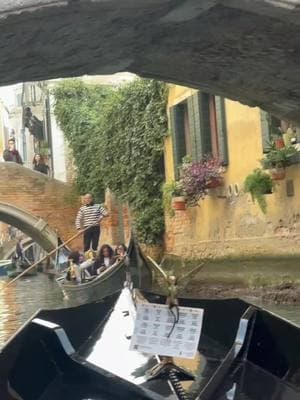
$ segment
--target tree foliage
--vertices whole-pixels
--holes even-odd
[[[136,230],[141,241],[148,244],[156,244],[161,241],[164,228],[164,224],[161,187],[164,179],[163,144],[167,129],[166,104],[166,88],[164,84],[153,80],[138,79],[115,90],[99,86],[90,86],[76,80],[67,81],[60,84],[54,89],[55,103],[55,114],[72,148],[77,168],[77,184],[81,192],[93,192],[98,198],[106,186],[123,199],[128,201],[134,216]]]

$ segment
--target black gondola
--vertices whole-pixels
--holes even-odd
[[[0,399],[44,400],[123,399],[153,399],[244,400],[298,400],[300,396],[300,328],[264,310],[237,299],[221,300],[180,299],[180,305],[204,309],[203,327],[198,347],[198,354],[195,360],[173,360],[194,375],[195,379],[185,383],[184,388],[179,376],[177,380],[168,375],[152,380],[147,379],[147,371],[159,362],[159,358],[128,350],[134,315],[134,303],[129,289],[123,289],[120,295],[116,293],[99,302],[61,310],[41,311],[10,340],[0,354]],[[146,300],[155,303],[165,303],[165,297],[149,293],[140,293]]]
[[[99,300],[121,289],[123,286],[125,279],[125,274],[126,268],[128,268],[130,273],[133,286],[143,289],[151,290],[153,270],[151,266],[143,255],[133,237],[130,241],[128,248],[128,254],[130,262],[129,267],[126,267],[122,261],[116,264],[91,280],[78,284],[69,282],[62,277],[57,279],[57,282],[61,289],[65,297],[71,300],[73,304],[83,304]]]

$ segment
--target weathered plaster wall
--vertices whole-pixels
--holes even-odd
[[[267,0],[208,0],[82,0],[7,0],[0,3],[0,59],[5,61],[0,64],[0,80],[2,84],[23,81],[88,74],[107,74],[126,70],[148,76],[203,89],[251,105],[256,105],[275,113],[279,116],[300,121],[300,86],[299,73],[300,51],[300,0],[271,1]]]
[[[259,108],[251,108],[227,99],[225,103],[226,112],[229,158],[229,163],[224,176],[225,180],[225,187],[211,190],[204,200],[200,201],[198,207],[189,208],[185,211],[177,211],[174,218],[166,217],[166,251],[186,257],[224,257],[231,256],[238,257],[260,255],[300,255],[300,165],[296,164],[287,168],[287,175],[285,180],[279,181],[275,192],[267,197],[267,215],[263,214],[257,205],[252,202],[250,195],[244,194],[242,189],[245,178],[253,169],[260,166],[259,160],[263,157],[261,131],[260,112]],[[190,89],[176,89],[170,88],[169,106],[174,104],[191,94]],[[171,156],[172,149],[171,136],[166,140],[167,180],[173,179]],[[293,180],[294,188],[294,196],[288,198],[286,190],[286,180]],[[228,196],[228,186],[238,185],[238,195]]]

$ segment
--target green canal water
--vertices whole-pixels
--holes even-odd
[[[0,349],[10,336],[40,308],[47,309],[66,307],[72,305],[64,300],[55,280],[50,280],[45,274],[38,274],[37,276],[21,279],[9,288],[4,289],[6,278],[0,278]],[[300,305],[288,305],[262,304],[254,298],[246,299],[260,306],[263,306],[271,311],[276,313],[300,326]]]

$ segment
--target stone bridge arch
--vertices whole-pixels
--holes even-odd
[[[55,247],[57,242],[57,234],[64,241],[75,234],[74,221],[79,204],[79,199],[73,195],[72,187],[69,185],[14,163],[5,162],[0,164],[0,220],[11,225],[15,226],[31,237],[46,250],[49,251]]]
[[[300,52],[300,0],[126,0],[7,0],[0,3],[0,59],[6,61],[0,64],[0,83],[5,84],[23,81],[38,80],[87,74],[104,74],[125,71],[197,88],[254,106],[258,106],[283,118],[300,121],[300,87],[299,74]]]
[[[4,203],[0,202],[0,220],[4,222],[17,228],[22,231],[36,242],[43,248],[47,251],[50,251],[57,246],[57,233],[50,227],[46,221],[29,213],[26,211],[16,207],[9,204]]]

